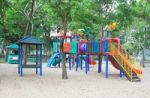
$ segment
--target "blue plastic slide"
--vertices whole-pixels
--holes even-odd
[[[51,67],[51,65],[55,62],[56,64],[55,59],[57,56],[59,58],[59,62],[56,63],[60,63],[61,61],[60,57],[60,53],[54,53],[56,54],[52,55],[48,61],[48,62],[47,66],[50,67]]]

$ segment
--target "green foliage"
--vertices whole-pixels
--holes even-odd
[[[63,25],[64,19],[61,17],[66,16],[67,20],[67,25],[68,31],[78,32],[81,33],[77,30],[85,28],[86,27],[90,27],[91,29],[91,33],[90,35],[92,39],[99,39],[102,34],[102,27],[104,27],[109,24],[114,22],[117,23],[117,29],[112,32],[111,35],[113,37],[119,37],[120,35],[124,35],[126,39],[130,37],[128,36],[132,36],[134,39],[138,39],[137,42],[142,41],[143,41],[144,37],[144,35],[148,35],[149,37],[149,31],[142,31],[145,27],[149,28],[150,26],[150,1],[148,0],[129,0],[131,1],[125,0],[36,0],[37,4],[37,8],[33,17],[32,22],[34,25],[33,35],[37,36],[38,37],[43,37],[43,38],[47,43],[50,39],[50,31],[55,29],[59,27],[63,30]],[[23,37],[26,30],[26,27],[28,22],[28,18],[25,14],[26,12],[26,14],[31,10],[32,4],[32,0],[1,0],[0,7],[0,40],[3,41],[7,41],[8,43],[12,43]],[[148,36],[146,41],[144,46],[148,47],[150,42]],[[136,29],[136,33],[130,32],[133,28]],[[141,20],[140,24],[137,20]],[[126,32],[127,33],[122,33],[122,32]],[[46,44],[49,45],[50,43]],[[133,45],[128,45],[131,46]]]

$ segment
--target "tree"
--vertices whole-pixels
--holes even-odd
[[[71,0],[51,0],[50,3],[51,3],[51,7],[52,7],[54,11],[57,15],[61,21],[63,30],[64,30],[63,37],[61,41],[60,48],[60,49],[62,56],[62,77],[63,79],[67,79],[68,78],[67,74],[66,63],[65,59],[66,57],[63,49],[63,45],[66,35],[68,26],[68,22],[69,22],[71,18],[70,13],[71,15],[71,9],[72,5],[71,2],[72,4]],[[59,22],[58,23],[59,25]]]
[[[131,30],[135,32],[131,32],[133,33],[132,36],[134,39],[134,40],[136,47],[140,47],[138,48],[136,48],[142,51],[142,56],[141,63],[144,68],[145,66],[145,51],[146,47],[148,50],[150,43],[149,39],[149,35],[148,33],[150,32],[149,27],[150,29],[149,23],[150,25],[150,13],[149,15],[150,7],[150,1],[148,0],[141,0],[137,2],[133,2],[131,7],[132,7],[133,12],[134,10],[134,18],[135,16],[134,21],[136,21],[132,24],[131,29]],[[137,43],[139,44],[136,44]]]

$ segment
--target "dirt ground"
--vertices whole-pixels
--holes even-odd
[[[150,67],[144,68],[143,71],[142,81],[140,82],[131,82],[126,79],[126,77],[120,78],[119,75],[119,71],[118,71],[110,65],[109,66],[109,79],[105,79],[105,67],[103,63],[103,68],[101,74],[97,73],[97,66],[94,66],[96,67],[90,69],[90,71],[86,76],[84,68],[81,72],[80,68],[77,73],[74,68],[70,71],[68,68],[68,75],[69,79],[65,80],[61,80],[61,68],[48,68],[45,63],[44,65],[43,63],[43,76],[36,75],[35,73],[35,69],[24,69],[23,72],[23,77],[19,77],[17,73],[17,64],[13,64],[1,63],[0,66],[0,98],[150,98]]]

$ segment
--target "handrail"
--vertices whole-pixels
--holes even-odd
[[[131,62],[135,63],[135,65],[136,65],[138,66],[134,66],[141,69],[142,68],[140,64],[138,64],[138,63],[134,57],[128,52],[124,49],[123,48],[123,53],[121,54],[126,55],[128,55],[127,59]],[[134,59],[133,60],[133,58],[134,58]]]
[[[121,54],[126,55],[128,55],[127,59],[131,62],[129,63],[132,63],[132,65],[137,65],[135,66],[134,67],[135,71],[137,69],[141,70],[143,68],[141,66],[132,55],[131,56],[129,52],[128,52],[124,49],[123,48],[123,53]],[[142,75],[138,73],[136,74],[141,78]]]
[[[132,71],[131,70],[133,69],[129,70],[129,67],[125,67],[125,65],[120,63],[118,59],[117,61],[117,58],[113,56],[116,61],[121,65],[124,65],[122,66],[121,66],[126,73],[128,74],[131,79],[132,79]],[[128,70],[127,71],[127,69],[128,69]],[[131,72],[131,73],[130,74],[130,72]]]

